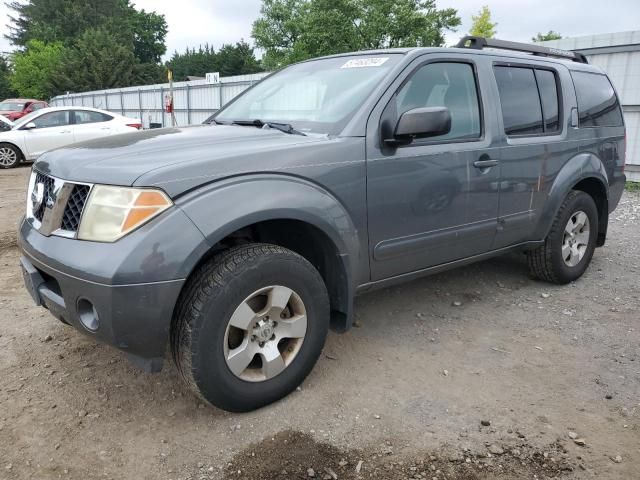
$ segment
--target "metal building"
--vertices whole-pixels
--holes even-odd
[[[619,94],[624,114],[627,135],[626,158],[627,165],[625,170],[629,180],[640,181],[640,30],[624,32],[585,36],[542,42],[546,46],[560,49],[577,51],[586,55],[590,63],[601,67],[610,77]]]

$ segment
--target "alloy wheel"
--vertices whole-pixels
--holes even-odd
[[[5,167],[10,167],[14,165],[17,161],[17,153],[12,148],[6,147],[0,147],[0,166]]]
[[[590,237],[590,226],[587,214],[582,211],[577,211],[569,219],[564,231],[562,249],[562,256],[566,265],[570,267],[575,267],[583,258],[588,248]]]
[[[300,350],[307,331],[307,316],[304,303],[296,292],[285,286],[269,286],[258,290],[247,297],[236,309],[232,315],[227,326],[224,339],[224,354],[227,366],[236,377],[249,382],[258,382],[272,379],[286,369],[293,361]]]

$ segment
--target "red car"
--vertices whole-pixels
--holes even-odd
[[[0,114],[8,118],[9,120],[14,121],[32,112],[49,106],[46,102],[33,99],[8,99],[0,102]]]

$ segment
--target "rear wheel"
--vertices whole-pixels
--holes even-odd
[[[194,391],[213,405],[229,411],[249,411],[280,399],[296,388],[312,369],[323,347],[329,324],[329,301],[325,285],[319,273],[306,259],[291,251],[275,245],[252,244],[231,249],[202,266],[189,282],[179,302],[171,334],[171,340],[174,359],[183,377]]]
[[[18,165],[22,157],[21,153],[18,148],[10,144],[0,143],[0,168],[12,168]]]
[[[577,191],[572,191],[566,198],[559,210],[554,221],[550,232],[545,241],[544,245],[528,253],[529,266],[532,273],[537,278],[554,283],[563,284],[576,280],[581,276],[587,268],[592,258],[596,244],[598,228],[598,217],[597,208],[592,197],[585,192]]]

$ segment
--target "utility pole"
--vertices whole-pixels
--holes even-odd
[[[174,106],[173,80],[173,75],[172,70],[169,69],[168,72],[169,87],[169,91],[167,103],[166,107],[167,111],[171,116],[172,126],[175,127],[177,126],[177,120],[175,115]]]

